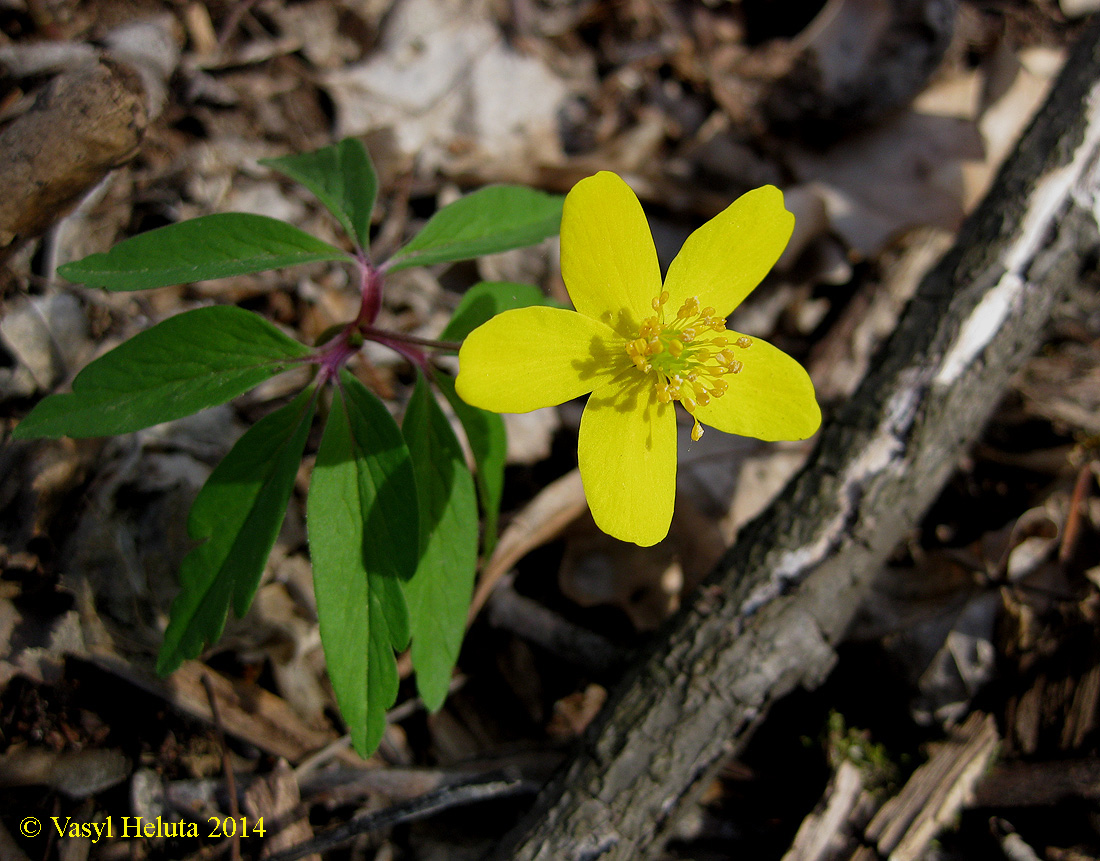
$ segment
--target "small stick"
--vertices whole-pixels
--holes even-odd
[[[450,808],[489,799],[507,797],[526,792],[536,791],[538,787],[523,779],[498,773],[473,783],[442,788],[415,798],[349,821],[296,846],[269,856],[268,861],[293,861],[313,853],[324,853],[349,842],[360,834],[420,819]]]
[[[1082,505],[1087,492],[1092,474],[1092,462],[1086,461],[1081,467],[1078,473],[1072,493],[1061,543],[1059,549],[1058,558],[1059,562],[1064,563],[1069,560],[1075,548],[1080,530]]]
[[[223,48],[227,45],[229,40],[240,24],[245,15],[255,4],[257,0],[238,0],[223,23],[217,37],[218,46]]]
[[[236,785],[216,698],[212,683],[208,675],[204,673],[201,680],[209,701],[214,725],[222,755],[222,763],[225,776],[231,816],[235,821],[239,820],[239,808]],[[235,828],[231,841],[231,858],[235,861],[241,861],[240,846],[240,837]]]

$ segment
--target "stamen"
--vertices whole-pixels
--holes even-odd
[[[752,346],[752,339],[746,336],[730,339],[720,333],[726,332],[726,319],[717,316],[714,307],[701,308],[697,297],[686,298],[674,318],[669,320],[664,310],[670,296],[667,289],[652,299],[651,304],[655,314],[642,320],[637,336],[626,343],[625,350],[635,367],[643,374],[653,373],[654,392],[659,403],[664,405],[677,400],[694,419],[691,436],[696,441],[703,435],[703,427],[694,415],[699,406],[705,407],[728,391],[729,385],[724,376],[741,373],[745,363],[737,358],[732,348],[744,350]]]

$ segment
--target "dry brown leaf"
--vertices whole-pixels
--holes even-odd
[[[300,800],[299,786],[294,772],[284,759],[280,759],[272,771],[250,784],[243,794],[243,808],[249,817],[255,820],[262,818],[273,827],[278,822],[282,826],[276,831],[272,828],[265,837],[261,859],[309,840],[313,837],[313,830],[304,811],[298,811],[300,815],[296,818],[288,818],[298,807]],[[314,853],[304,856],[305,861],[321,861],[320,855]]]
[[[875,128],[846,139],[842,144],[824,153],[793,151],[790,159],[801,183],[816,183],[826,204],[833,227],[856,252],[872,257],[884,244],[913,227],[934,225],[953,232],[962,220],[964,192],[961,162],[983,158],[983,142],[974,121],[912,112],[907,112]]]
[[[327,73],[323,79],[337,109],[337,136],[356,135],[386,127],[393,128],[398,151],[417,158],[422,170],[521,182],[532,180],[539,165],[557,163],[563,158],[558,133],[558,113],[570,87],[539,58],[516,52],[505,43],[483,0],[404,0],[389,16],[379,47],[364,62]]]

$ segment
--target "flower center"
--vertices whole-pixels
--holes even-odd
[[[671,320],[666,319],[665,305],[670,297],[667,290],[651,301],[656,315],[643,319],[637,337],[626,344],[626,351],[637,368],[644,373],[654,372],[656,376],[656,395],[661,404],[678,400],[694,419],[691,436],[696,442],[704,431],[695,415],[697,405],[704,405],[726,393],[728,385],[723,376],[740,373],[744,363],[735,357],[728,338],[720,334],[708,338],[708,333],[723,333],[727,324],[724,318],[716,317],[714,307],[701,308],[697,297],[689,297]],[[744,350],[753,345],[750,338],[740,335],[731,346]]]

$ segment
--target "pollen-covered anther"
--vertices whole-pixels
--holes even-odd
[[[642,319],[636,338],[627,341],[626,350],[633,364],[644,374],[653,373],[654,391],[658,402],[665,405],[677,400],[694,419],[698,407],[705,407],[728,391],[729,385],[722,377],[741,372],[744,363],[737,358],[734,350],[750,347],[753,340],[744,336],[726,337],[726,318],[716,316],[714,307],[701,308],[697,297],[688,297],[680,307],[675,318],[669,319],[664,310],[669,298],[669,291],[664,291],[650,302],[656,314]],[[698,440],[704,431],[697,418],[692,429],[692,440]]]
[[[699,300],[695,297],[689,297],[681,307],[678,312],[678,318],[687,319],[695,316],[699,313],[700,307]]]

